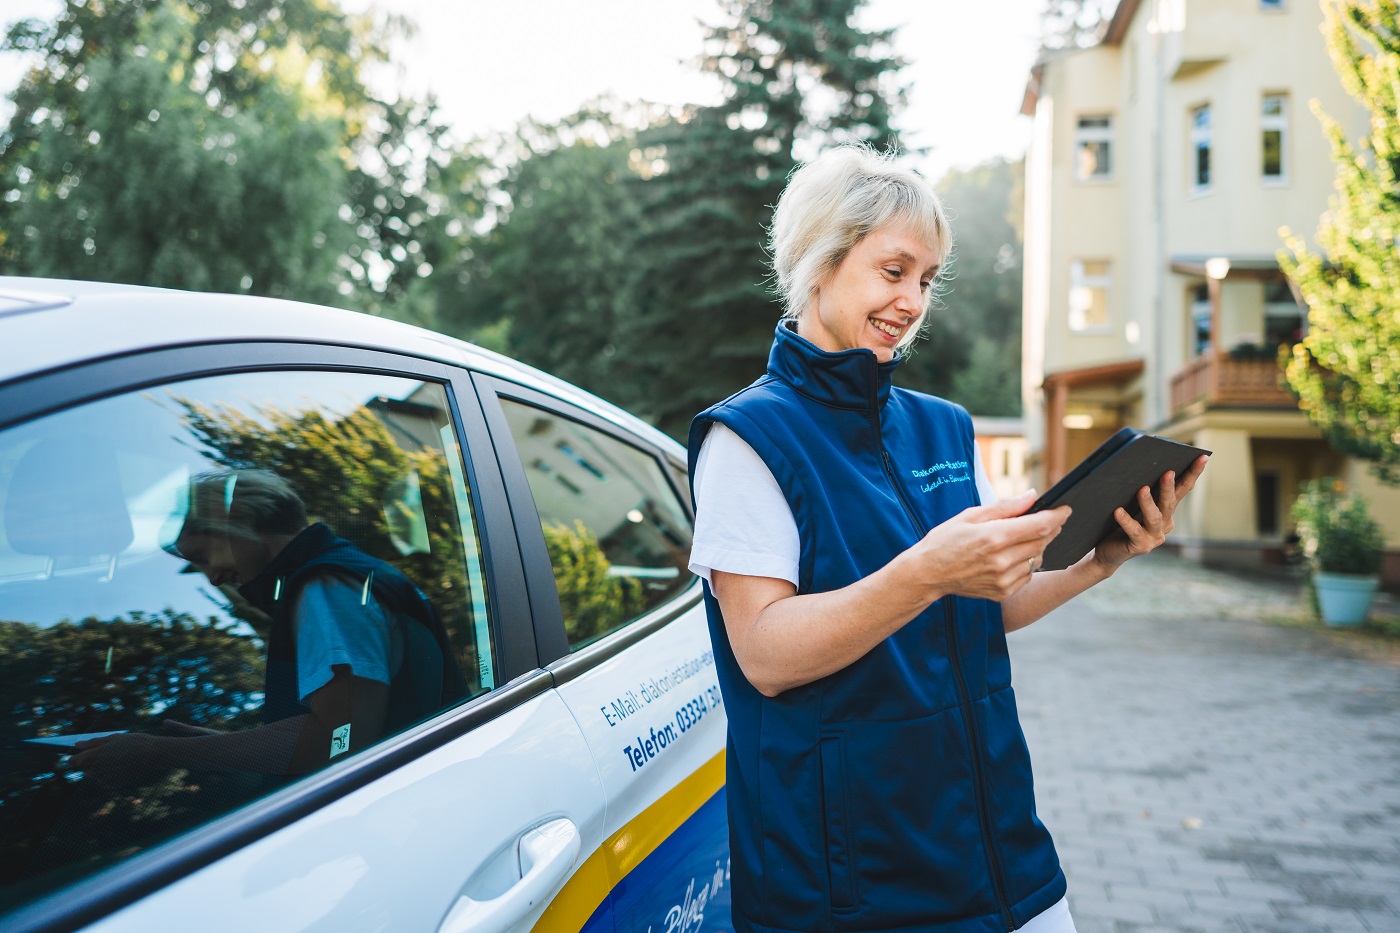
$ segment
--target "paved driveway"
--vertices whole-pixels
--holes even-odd
[[[1153,555],[1129,565],[1109,582],[1010,639],[1021,712],[1034,760],[1040,813],[1054,834],[1067,872],[1072,908],[1080,933],[1128,933],[1134,931],[1400,932],[1400,669],[1349,655],[1322,633],[1258,620],[1299,611],[1301,596],[1293,583],[1243,579],[1203,570],[1173,555]]]

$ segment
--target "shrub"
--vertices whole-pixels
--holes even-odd
[[[1385,538],[1378,524],[1370,517],[1366,501],[1358,495],[1346,495],[1342,482],[1330,477],[1305,482],[1292,510],[1303,552],[1316,572],[1372,575],[1379,571]]]

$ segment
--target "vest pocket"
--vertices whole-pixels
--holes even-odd
[[[828,872],[828,885],[832,909],[852,908],[856,905],[855,886],[855,854],[852,847],[846,773],[844,738],[839,735],[827,735],[820,739],[821,774],[826,857]]]

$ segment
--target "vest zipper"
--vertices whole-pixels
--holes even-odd
[[[955,596],[944,596],[944,613],[947,635],[950,646],[950,659],[960,696],[965,727],[968,731],[971,756],[977,792],[979,826],[987,854],[987,860],[999,906],[1003,914],[1006,930],[1011,931],[1017,929],[1010,911],[1000,858],[994,847],[994,840],[989,823],[989,805],[983,769],[980,738],[970,707],[970,695],[967,689],[960,662],[960,649],[952,604]]]
[[[912,526],[921,538],[925,532],[921,530],[921,524],[917,519],[914,511],[906,497],[894,473],[890,456],[888,451],[884,449],[882,442],[881,450],[885,472]]]
[[[983,772],[980,742],[970,707],[970,695],[967,689],[960,662],[960,652],[952,605],[954,597],[949,595],[944,597],[945,626],[950,647],[950,664],[954,672],[961,701],[962,714],[969,739],[969,747],[977,793],[978,821],[996,897],[1008,932],[1017,929],[1009,907],[1000,859],[994,847],[993,836],[988,821],[989,805]],[[883,443],[883,435],[878,405],[875,409],[875,421],[885,473],[915,531],[922,536],[922,526],[895,475],[890,455]]]

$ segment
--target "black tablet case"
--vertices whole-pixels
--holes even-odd
[[[1118,507],[1124,507],[1136,520],[1141,518],[1136,492],[1144,486],[1151,487],[1155,496],[1160,477],[1170,469],[1179,478],[1198,457],[1209,451],[1126,427],[1118,431],[1036,501],[1030,512],[1065,505],[1071,506],[1072,514],[1058,535],[1046,549],[1040,570],[1056,570],[1070,567],[1119,527],[1113,514]]]

